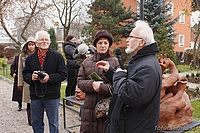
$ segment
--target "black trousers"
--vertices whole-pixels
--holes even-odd
[[[75,91],[77,83],[77,77],[79,70],[79,68],[68,68],[68,75],[67,82],[66,91],[65,89],[66,96],[70,96],[75,95]]]

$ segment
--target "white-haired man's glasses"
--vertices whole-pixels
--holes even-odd
[[[142,39],[144,38],[133,36],[130,35],[128,38],[134,38],[138,39]]]

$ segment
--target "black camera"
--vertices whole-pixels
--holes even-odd
[[[42,71],[40,71],[36,74],[38,74],[38,80],[43,80],[45,76],[44,73],[46,72]]]

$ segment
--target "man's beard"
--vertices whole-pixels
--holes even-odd
[[[136,51],[139,47],[139,43],[132,48],[130,48],[130,46],[125,49],[125,52],[128,54],[130,54]]]

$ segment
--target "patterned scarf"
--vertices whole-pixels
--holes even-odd
[[[49,49],[41,51],[42,50],[38,49],[38,58],[41,66],[41,70],[43,70],[43,66],[44,60],[46,56]]]

